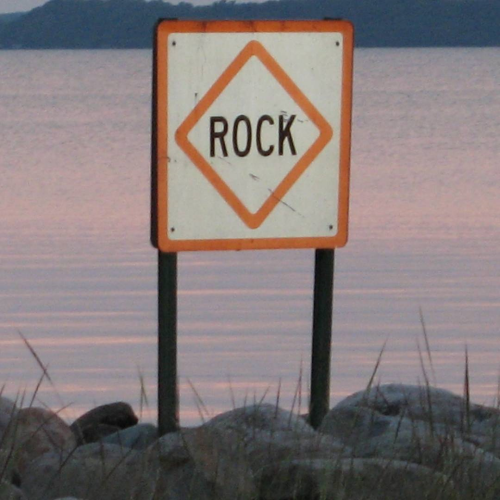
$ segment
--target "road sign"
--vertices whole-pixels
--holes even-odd
[[[280,248],[332,248],[343,246],[347,239],[353,37],[351,24],[344,21],[285,21],[221,22],[163,21],[157,27],[154,87],[153,151],[152,242],[162,251]]]

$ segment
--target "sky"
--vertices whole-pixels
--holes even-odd
[[[17,12],[28,11],[34,8],[42,5],[49,0],[0,0],[0,13],[8,13]],[[213,3],[213,0],[188,0],[191,4],[198,5],[209,4]],[[170,3],[179,3],[180,0],[170,0],[169,4]],[[244,0],[247,1],[265,1],[263,0]],[[243,0],[236,0],[241,1]]]

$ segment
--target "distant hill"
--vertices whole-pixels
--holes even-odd
[[[138,0],[51,0],[43,6],[0,24],[0,48],[52,49],[137,48],[151,48],[153,25],[160,18],[199,19],[320,19],[327,17],[350,19],[354,24],[356,31],[356,45],[367,47],[500,46],[500,0],[276,0],[259,3],[236,4],[232,2],[220,1],[212,5],[196,7],[188,3],[173,5],[157,0],[150,1]]]
[[[21,12],[17,13],[0,14],[0,26],[6,24],[15,20],[19,18],[25,14],[24,12]]]

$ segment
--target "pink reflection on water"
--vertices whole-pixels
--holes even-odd
[[[144,409],[145,418],[155,420],[156,390],[156,251],[149,246],[149,177],[150,59],[148,51],[35,53],[16,50],[16,54],[0,53],[3,74],[0,83],[1,184],[0,189],[0,374],[11,392],[35,385],[41,372],[15,332],[21,328],[49,368],[60,396],[75,414],[98,404],[123,398],[139,408],[139,373],[143,372],[152,409]],[[348,247],[336,252],[332,380],[332,403],[366,386],[385,340],[387,345],[377,381],[415,383],[423,379],[416,344],[422,333],[418,310],[422,306],[430,336],[437,383],[461,394],[464,368],[464,345],[469,346],[473,398],[490,402],[496,394],[500,354],[500,268],[498,248],[500,244],[499,96],[500,66],[498,50],[360,50],[356,57],[350,236]],[[188,378],[212,414],[232,408],[231,386],[237,402],[261,398],[270,385],[268,400],[274,402],[281,379],[280,404],[289,409],[297,391],[299,372],[303,369],[302,395],[306,401],[311,329],[313,251],[182,254],[179,259],[179,357],[182,421],[192,423],[200,419]],[[53,407],[62,406],[50,387],[43,385],[40,397]]]

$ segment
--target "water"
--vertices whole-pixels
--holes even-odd
[[[156,419],[156,253],[149,243],[150,53],[146,51],[0,51],[0,381],[11,398],[24,391],[30,399],[42,372],[17,332],[22,332],[47,367],[54,386],[44,380],[36,401],[54,408],[69,405],[63,414],[69,420],[94,405],[117,400],[128,400],[139,412],[141,378],[148,397],[142,411],[145,419]],[[464,373],[464,349],[468,346],[473,400],[491,404],[496,396],[500,364],[500,141],[500,51],[496,49],[373,49],[356,51],[350,232],[349,244],[336,252],[335,296],[332,371],[332,402],[366,386],[384,343],[385,349],[377,381],[415,383],[423,379],[417,344],[424,350],[423,358],[429,377],[441,386],[461,393]],[[301,387],[302,409],[306,406],[311,334],[313,254],[312,250],[226,253],[184,253],[179,258],[179,361],[182,423],[200,421],[198,393],[210,415],[265,396],[271,402],[280,390],[281,405],[290,408],[297,386]],[[419,307],[423,312],[432,350],[433,374],[424,347]]]

